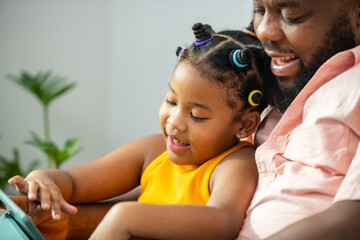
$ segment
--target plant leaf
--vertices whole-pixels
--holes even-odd
[[[8,74],[7,78],[15,82],[26,89],[39,99],[38,100],[45,106],[48,106],[52,101],[75,87],[76,85],[75,83],[71,83],[67,84],[66,82],[66,78],[58,75],[53,75],[51,71],[49,70],[45,72],[41,71],[34,75],[31,74],[25,71],[22,71],[19,76]]]
[[[32,139],[29,140],[24,143],[26,143],[31,145],[37,148],[46,154],[56,165],[58,167],[64,162],[70,158],[81,152],[84,149],[81,147],[79,147],[75,150],[73,150],[76,146],[78,142],[78,138],[69,139],[65,142],[64,147],[64,149],[59,149],[57,145],[54,143],[55,142],[42,140],[36,133],[32,132],[31,133]]]

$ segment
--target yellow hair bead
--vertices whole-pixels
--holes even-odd
[[[261,91],[259,90],[254,90],[252,91],[251,91],[248,97],[248,101],[251,106],[257,106],[261,103],[255,103],[252,98],[253,98],[253,95],[257,93],[260,93],[258,94],[263,95]]]

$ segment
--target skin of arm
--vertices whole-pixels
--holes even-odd
[[[24,180],[19,176],[14,177],[9,180],[9,184],[15,184],[19,192],[28,196],[29,200],[34,201],[40,201],[42,209],[46,211],[51,208],[54,220],[60,218],[61,212],[73,214],[77,212],[76,208],[67,203],[86,203],[95,202],[111,198],[125,193],[138,186],[140,182],[140,177],[143,170],[148,164],[165,150],[166,146],[162,135],[158,134],[142,138],[132,142],[97,160],[75,167],[65,170],[53,169],[32,171]]]
[[[23,211],[27,213],[30,218],[37,227],[44,237],[45,239],[58,240],[68,239],[69,240],[77,240],[88,239],[111,207],[120,201],[136,201],[136,200],[140,194],[140,188],[137,188],[125,194],[107,201],[99,203],[95,203],[75,205],[78,211],[77,214],[72,215],[61,213],[61,218],[58,220],[52,220],[51,211],[45,211],[37,206],[36,202],[31,201],[25,196],[9,196]]]
[[[85,204],[75,205],[78,209],[78,213],[75,215],[69,215],[68,229],[68,233],[66,239],[70,240],[74,239],[75,240],[88,239],[104,217],[111,207],[113,207],[116,203],[126,201],[136,201],[140,194],[140,187],[137,187],[129,192],[117,197],[102,202],[96,203]]]
[[[277,240],[290,239],[297,240],[304,239],[313,240],[322,239],[333,240],[344,239],[342,240],[351,239],[360,239],[360,224],[359,220],[360,212],[360,200],[347,200],[345,201],[341,201],[334,203],[331,207],[324,211],[299,221],[287,227],[266,239],[269,240]]]
[[[95,231],[90,239],[129,239],[133,237],[159,239],[234,239],[240,230],[245,216],[246,210],[251,200],[256,187],[258,174],[254,158],[254,149],[250,148],[244,148],[227,156],[215,169],[210,181],[210,188],[211,196],[206,206],[183,204],[151,204],[132,202],[125,202],[116,204],[108,213]]]

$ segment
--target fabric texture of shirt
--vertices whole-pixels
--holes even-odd
[[[215,167],[229,154],[247,146],[253,146],[250,142],[243,141],[201,165],[178,165],[171,162],[166,151],[149,164],[149,165],[145,170],[141,178],[141,194],[138,200],[140,202],[159,204],[189,204],[206,205],[207,202],[210,196],[209,185],[210,178]]]
[[[256,160],[259,172],[259,181],[257,189],[249,208],[239,239],[258,239],[266,237],[297,221],[326,209],[335,202],[343,200],[360,200],[360,149],[359,145],[360,127],[360,46],[353,49],[337,54],[325,63],[321,67],[292,103],[281,118],[264,143],[256,149]]]

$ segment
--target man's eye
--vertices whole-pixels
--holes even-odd
[[[289,24],[293,24],[298,23],[302,21],[302,17],[298,17],[294,18],[295,17],[289,18],[291,17],[285,18],[287,17],[282,17],[283,21]]]
[[[255,9],[254,7],[253,13],[256,14],[263,16],[265,13],[265,9],[263,8],[256,7]]]
[[[284,22],[290,24],[294,24],[299,23],[305,21],[308,16],[310,16],[311,15],[307,13],[302,11],[294,10],[289,10],[285,9],[281,11],[281,16]]]

